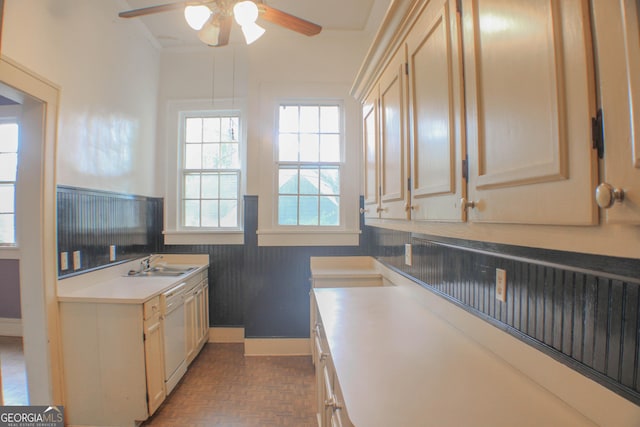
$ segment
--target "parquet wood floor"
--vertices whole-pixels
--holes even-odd
[[[206,345],[176,388],[151,418],[146,421],[142,426],[193,427],[223,426],[228,427],[316,427],[315,408],[315,378],[310,356],[280,357],[244,357],[242,344],[206,344]]]

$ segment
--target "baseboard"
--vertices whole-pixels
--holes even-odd
[[[264,339],[260,338],[249,338],[244,340],[245,346],[245,356],[291,356],[310,355],[310,340],[307,338],[297,338],[293,339],[283,338],[268,338]]]
[[[244,328],[240,327],[209,327],[209,338],[208,342],[213,343],[244,343]]]
[[[22,319],[6,318],[0,318],[0,336],[9,336],[20,337],[23,335],[22,330]]]

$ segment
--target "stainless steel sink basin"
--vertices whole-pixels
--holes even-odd
[[[176,277],[182,275],[191,271],[197,267],[189,266],[178,266],[162,265],[158,265],[142,271],[129,270],[128,277]]]

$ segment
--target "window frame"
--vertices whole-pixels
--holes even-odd
[[[166,171],[165,184],[165,221],[163,233],[165,244],[186,245],[209,244],[236,245],[244,243],[244,197],[246,190],[246,108],[243,100],[222,99],[214,101],[210,100],[176,100],[167,102],[167,132],[165,156]],[[184,188],[183,183],[184,172],[185,121],[186,117],[215,117],[224,116],[239,116],[239,128],[238,149],[240,165],[238,169],[231,169],[227,171],[238,171],[238,227],[202,227],[184,226],[182,221],[184,210],[182,205]]]
[[[20,127],[21,127],[20,119],[17,114],[13,114],[14,108],[9,107],[8,109],[11,113],[4,115],[0,115],[0,125],[11,124],[15,124],[18,128],[16,156],[17,156],[16,175],[13,181],[0,181],[2,185],[13,183],[14,196],[13,211],[13,242],[0,242],[0,248],[1,250],[18,248],[18,210],[18,185],[20,165],[20,151],[21,139],[20,135],[21,131]]]
[[[252,133],[260,135],[260,149],[258,153],[250,153],[249,165],[260,170],[260,180],[256,184],[258,191],[258,246],[358,246],[361,232],[359,208],[360,204],[361,108],[359,104],[350,94],[350,86],[339,83],[277,83],[261,84],[259,103],[259,120],[250,123]],[[278,160],[278,112],[281,104],[309,104],[314,105],[342,103],[342,131],[341,208],[341,226],[311,226],[279,225],[277,216],[278,172],[277,164]],[[271,158],[271,163],[265,160]]]

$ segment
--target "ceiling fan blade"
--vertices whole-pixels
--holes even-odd
[[[124,18],[130,18],[152,14],[184,8],[188,2],[184,1],[185,2],[177,2],[147,7],[121,12],[118,15],[119,17]]]
[[[223,46],[228,44],[229,40],[233,17],[230,15],[223,19],[220,23],[220,32],[218,40],[218,46]]]
[[[311,22],[287,13],[269,6],[263,3],[257,3],[260,13],[260,18],[273,23],[308,36],[312,36],[318,34],[322,30],[321,26]]]

